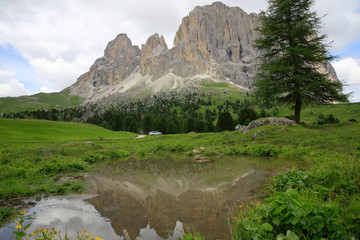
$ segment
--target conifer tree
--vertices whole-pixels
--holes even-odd
[[[320,35],[320,27],[321,21],[311,9],[314,2],[313,0],[268,0],[269,6],[266,13],[262,15],[262,25],[259,29],[260,35],[256,42],[255,47],[263,53],[260,58],[260,64],[258,74],[254,84],[255,96],[262,102],[266,104],[285,105],[292,106],[295,110],[295,121],[299,124],[301,110],[304,105],[313,103],[318,104],[336,102],[343,102],[347,101],[348,95],[342,94],[342,83],[331,81],[329,74],[320,73],[318,67],[322,64],[334,59],[334,56],[329,55],[327,51],[328,45],[323,43],[327,35]]]

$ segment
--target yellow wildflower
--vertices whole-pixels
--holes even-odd
[[[244,206],[240,205],[239,208],[242,208]]]
[[[21,229],[23,227],[21,225],[17,225],[16,224],[15,229]]]
[[[15,221],[13,222],[19,224],[19,221]]]
[[[84,235],[84,232],[82,232],[81,234],[80,232],[80,236]]]
[[[27,213],[27,211],[23,211],[22,210],[21,215],[25,215],[23,214]]]
[[[95,237],[95,240],[104,240],[104,239],[97,237]]]
[[[90,236],[90,234],[89,233],[85,233],[85,235]]]

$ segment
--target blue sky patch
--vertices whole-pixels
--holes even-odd
[[[21,83],[24,84],[25,88],[32,94],[39,91],[39,86],[36,82],[36,77],[35,72],[33,68],[30,64],[27,59],[23,58],[17,50],[16,50],[12,45],[8,44],[0,47],[0,65],[3,70],[11,72],[15,74],[15,78]]]

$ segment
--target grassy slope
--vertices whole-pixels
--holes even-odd
[[[307,106],[302,109],[301,117],[301,121],[308,123],[312,123],[317,121],[317,115],[322,114],[326,116],[333,113],[334,117],[340,120],[340,122],[346,122],[350,119],[355,119],[360,122],[360,103],[347,103],[345,104],[335,104],[317,105],[313,105]],[[280,108],[276,116],[281,116],[294,115],[294,111],[290,109],[286,108]]]
[[[31,120],[9,119],[0,119],[0,143],[21,142],[52,142],[56,141],[60,142],[67,141],[85,140],[96,139],[114,139],[135,137],[136,134],[125,132],[115,132],[90,124],[62,122],[57,122],[42,120]]]
[[[0,113],[18,112],[28,110],[36,110],[41,108],[45,108],[60,107],[60,108],[76,106],[82,103],[82,98],[75,96],[70,96],[66,90],[65,92],[45,93],[40,93],[29,96],[14,97],[10,97],[0,98]]]

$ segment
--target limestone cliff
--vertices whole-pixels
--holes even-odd
[[[75,84],[70,87],[70,94],[86,97],[92,96],[95,88],[108,85],[113,85],[122,81],[131,75],[131,74],[139,64],[141,52],[138,46],[133,46],[130,39],[128,38],[126,34],[119,34],[115,39],[109,42],[104,52],[104,56],[97,59],[88,72],[80,76]]]
[[[132,44],[129,38],[124,34],[118,35],[114,40],[109,42],[102,57],[96,60],[88,72],[79,77],[78,81],[70,87],[70,94],[77,95],[90,99],[100,99],[110,94],[124,93],[133,90],[134,92],[143,90],[155,92],[176,89],[194,84],[194,79],[205,78],[214,80],[231,82],[245,89],[250,89],[255,75],[256,67],[256,59],[259,54],[253,46],[254,40],[258,37],[258,33],[255,29],[260,23],[260,16],[254,13],[248,14],[238,7],[229,7],[219,2],[215,2],[211,5],[196,8],[184,17],[174,39],[173,48],[169,49],[163,37],[157,34],[153,34],[140,49]],[[329,74],[334,81],[338,81],[336,74],[330,63],[325,63],[319,66],[319,71]]]

